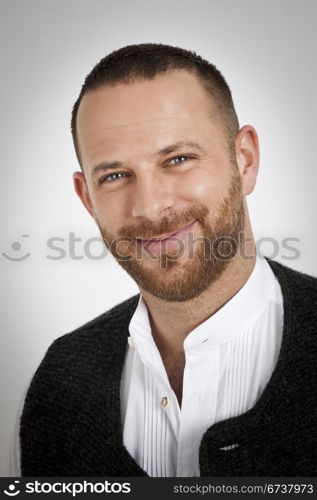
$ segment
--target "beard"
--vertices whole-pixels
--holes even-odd
[[[212,218],[206,205],[202,204],[195,204],[180,213],[175,213],[172,218],[163,217],[158,224],[148,221],[135,225],[129,224],[123,225],[115,235],[97,222],[104,242],[114,257],[124,270],[133,278],[140,288],[152,295],[164,301],[171,302],[183,302],[197,297],[219,279],[237,253],[239,247],[240,235],[244,228],[244,212],[241,180],[237,166],[233,165],[230,185],[225,195],[213,211]],[[162,245],[160,252],[156,254],[147,251],[144,256],[144,247],[137,242],[134,238],[151,239],[158,235],[171,232],[178,228],[190,224],[195,219],[201,228],[201,234],[193,239],[193,233],[187,232],[187,240],[186,257],[180,252],[184,250],[184,242],[180,239],[177,248]]]

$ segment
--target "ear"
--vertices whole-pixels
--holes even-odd
[[[83,204],[91,216],[96,220],[94,211],[93,206],[91,202],[87,185],[85,177],[83,173],[79,171],[77,171],[73,173],[73,177],[74,187],[77,194],[81,200]]]
[[[246,125],[240,129],[236,137],[235,143],[236,145],[236,156],[241,178],[243,195],[245,196],[251,193],[255,187],[259,164],[259,144],[256,130],[251,125]]]

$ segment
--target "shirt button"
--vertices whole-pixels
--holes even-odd
[[[167,407],[169,404],[169,398],[167,397],[162,397],[161,402],[161,406],[163,407]]]
[[[134,344],[132,339],[131,336],[128,336],[128,343],[130,347],[134,347]]]

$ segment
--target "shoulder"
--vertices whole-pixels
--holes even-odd
[[[51,350],[55,348],[59,349],[63,347],[67,348],[69,345],[72,349],[78,346],[97,341],[101,336],[104,337],[106,335],[111,336],[115,328],[116,329],[123,330],[128,327],[129,322],[137,305],[139,297],[139,294],[138,294],[114,306],[110,309],[85,323],[72,331],[62,335],[55,340],[50,347]]]
[[[284,325],[284,343],[286,337],[291,339],[288,348],[294,353],[296,352],[300,359],[307,359],[308,351],[313,358],[312,362],[315,366],[315,354],[317,351],[317,279],[313,276],[294,270],[274,261],[267,259],[280,285],[283,299]],[[289,348],[291,343],[293,348]]]
[[[36,384],[41,380],[47,385],[50,381],[56,386],[56,381],[58,378],[65,383],[65,376],[70,382],[73,377],[78,377],[79,373],[90,376],[93,368],[99,365],[106,366],[111,364],[116,357],[123,355],[127,341],[128,329],[128,325],[139,300],[139,294],[138,294],[122,302],[70,332],[66,333],[54,340],[47,350],[37,370],[34,375],[30,388]]]
[[[317,278],[313,276],[290,268],[282,264],[267,258],[266,259],[279,282],[281,286],[283,294],[284,295],[296,296],[297,300],[305,298],[305,299],[316,303],[317,299]]]
[[[114,306],[110,309],[85,323],[72,331],[62,335],[55,340],[52,345],[63,345],[72,344],[78,342],[83,342],[87,339],[91,340],[93,337],[97,337],[101,334],[111,333],[108,331],[114,328],[123,328],[127,327],[139,300],[139,294],[131,297]]]

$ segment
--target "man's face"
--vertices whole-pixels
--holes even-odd
[[[104,87],[85,95],[80,105],[77,122],[78,139],[85,177],[78,173],[74,186],[95,219],[105,243],[120,264],[143,290],[166,301],[184,301],[196,297],[216,280],[226,268],[231,259],[221,257],[235,254],[236,247],[232,240],[237,241],[239,233],[244,227],[244,213],[240,174],[236,164],[229,151],[226,137],[213,104],[196,77],[185,71],[177,71],[167,74],[159,75],[155,79]],[[185,230],[176,233],[181,227]]]

